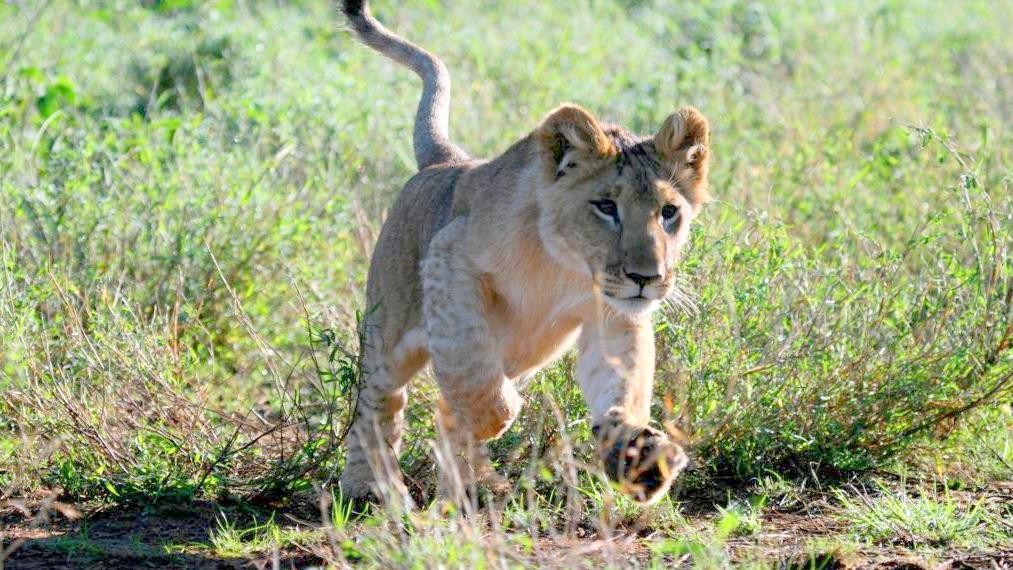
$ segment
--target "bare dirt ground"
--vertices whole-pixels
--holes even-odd
[[[42,524],[11,511],[3,512],[4,548],[15,548],[2,567],[7,569],[78,568],[271,568],[276,558],[271,555],[260,558],[225,558],[193,548],[180,553],[171,551],[182,545],[207,543],[218,523],[216,518],[221,508],[208,502],[175,507],[118,509],[92,512],[75,521],[60,517],[48,524]],[[278,553],[277,560],[283,568],[303,568],[320,562],[319,558],[293,549]]]
[[[223,512],[232,520],[273,517],[284,526],[312,530],[312,522],[320,519],[311,502],[272,511],[255,511],[247,507],[225,506],[209,502],[196,502],[187,504],[86,510],[73,520],[63,515],[74,514],[73,509],[49,508],[49,520],[40,519],[37,509],[30,518],[22,509],[9,506],[0,511],[2,546],[8,557],[0,563],[0,569],[84,568],[302,568],[327,566],[326,543],[318,547],[294,546],[249,556],[223,557],[207,546]],[[831,546],[824,553],[807,547],[815,539],[838,537],[847,532],[847,523],[835,518],[816,514],[824,509],[818,497],[811,502],[788,509],[769,508],[762,516],[759,533],[729,538],[725,546],[735,560],[765,560],[774,568],[929,570],[1013,570],[1013,548],[990,552],[954,551],[929,556],[919,555],[899,536],[893,544],[845,549]],[[532,566],[566,568],[612,565],[631,566],[651,560],[651,543],[668,537],[634,521],[606,541],[590,528],[579,528],[572,538],[540,540],[535,556],[529,559]],[[690,523],[704,524],[716,515],[700,501],[686,504],[685,511]],[[1013,500],[1013,487],[997,486],[976,497],[991,500]],[[694,563],[690,555],[666,557],[666,566],[687,568]]]

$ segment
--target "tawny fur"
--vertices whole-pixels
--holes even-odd
[[[648,427],[655,358],[650,314],[672,290],[679,253],[687,239],[691,221],[707,198],[708,125],[700,112],[688,107],[669,116],[654,137],[637,137],[616,126],[605,125],[576,105],[565,105],[550,113],[538,128],[492,161],[470,159],[446,137],[445,113],[436,112],[437,123],[416,127],[416,148],[422,170],[407,183],[390,212],[375,249],[368,277],[362,386],[340,485],[346,496],[361,497],[381,489],[404,489],[396,467],[408,381],[430,362],[442,395],[438,420],[455,447],[462,449],[462,466],[478,479],[492,474],[481,454],[463,452],[508,430],[523,403],[516,384],[576,344],[580,350],[576,376],[587,402],[607,472],[642,503],[660,498],[686,461],[682,448]],[[384,30],[379,34],[364,2],[346,2],[344,7],[358,34],[386,55],[385,37],[400,41],[397,61],[418,59],[437,62],[412,67],[423,76],[424,88],[417,121],[435,116],[426,105],[450,103],[430,89],[449,94],[444,68],[434,57]]]

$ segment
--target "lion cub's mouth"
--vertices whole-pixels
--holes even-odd
[[[658,304],[657,300],[645,296],[641,293],[636,295],[625,297],[618,297],[613,293],[605,292],[605,300],[608,305],[618,312],[633,315],[642,314],[651,311]]]
[[[605,290],[604,292],[605,297],[619,301],[657,301],[658,299],[654,296],[644,295],[648,291],[644,290],[632,295],[620,296],[615,292]]]
[[[656,300],[651,298],[644,295],[643,292],[634,295],[623,297],[619,297],[616,293],[608,291],[604,291],[605,296],[613,299],[622,300]]]

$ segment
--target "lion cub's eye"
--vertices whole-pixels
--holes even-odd
[[[613,219],[617,219],[618,215],[618,209],[616,204],[613,200],[590,201],[591,203],[600,213]]]
[[[678,207],[672,204],[666,204],[661,210],[661,215],[666,221],[670,220],[675,217],[678,213]]]

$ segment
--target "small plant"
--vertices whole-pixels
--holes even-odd
[[[807,480],[790,481],[777,473],[772,471],[757,478],[755,485],[755,491],[765,498],[765,502],[770,501],[778,508],[793,508],[803,504],[803,495],[807,486]]]
[[[729,556],[725,548],[726,541],[740,530],[742,519],[740,515],[733,510],[722,510],[720,514],[708,529],[691,532],[682,538],[662,540],[652,545],[653,553],[664,560],[684,560],[688,558],[692,560],[694,566],[707,568],[727,566],[730,562]]]
[[[851,493],[838,488],[834,493],[840,505],[839,519],[848,525],[848,529],[854,536],[876,544],[896,544],[942,548],[986,546],[996,544],[1001,540],[1013,539],[1013,530],[1002,522],[1002,514],[982,499],[959,500],[953,491],[946,489],[941,493],[925,488],[911,489],[902,481],[899,488],[893,489],[878,481],[872,493],[855,489]]]
[[[284,528],[277,524],[272,516],[266,520],[247,527],[239,527],[235,521],[230,521],[224,513],[219,515],[217,526],[212,532],[209,538],[209,548],[219,556],[233,558],[268,552],[293,545],[303,545],[321,541],[321,537],[316,533],[301,529]]]
[[[331,492],[330,516],[331,530],[338,532],[342,532],[356,519],[356,515],[353,501],[345,499],[339,491],[336,494]]]
[[[750,497],[745,501],[733,501],[726,507],[718,507],[717,511],[721,518],[732,514],[738,522],[731,535],[735,536],[752,536],[760,533],[762,529],[762,512],[767,503],[768,499],[764,494]]]

